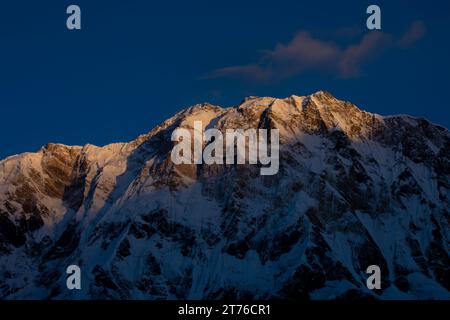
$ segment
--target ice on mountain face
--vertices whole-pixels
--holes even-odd
[[[402,116],[384,117],[366,112],[325,92],[319,92],[309,96],[292,96],[284,99],[249,97],[236,107],[226,109],[204,103],[184,110],[130,143],[116,143],[103,147],[91,146],[77,147],[49,144],[36,153],[26,153],[0,161],[0,297],[6,299],[92,299],[218,299],[227,297],[265,299],[272,298],[355,299],[369,297],[384,299],[450,299],[449,274],[450,136],[448,131],[425,120]],[[169,158],[172,147],[171,134],[178,127],[193,129],[193,121],[202,121],[203,127],[220,129],[277,128],[280,132],[280,170],[277,176],[259,176],[259,168],[251,165],[174,165]],[[65,289],[65,269],[68,264],[78,264],[86,275],[81,291]],[[366,267],[372,264],[380,266],[382,273],[382,289],[373,291],[366,288]]]

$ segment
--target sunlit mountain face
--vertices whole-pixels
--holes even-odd
[[[407,116],[384,117],[364,111],[325,92],[318,92],[308,96],[292,96],[284,99],[249,97],[236,107],[224,108],[208,104],[196,105],[182,111],[133,141],[98,147],[93,145],[75,146],[48,144],[36,153],[25,153],[0,161],[0,299],[256,299],[450,299],[449,249],[450,231],[450,135],[448,130],[424,119]],[[280,139],[278,174],[266,176],[260,174],[260,165],[244,164],[174,164],[170,156],[175,143],[170,137],[177,127],[192,130],[194,121],[202,121],[204,126],[224,132],[228,129],[278,129]],[[66,267],[74,264],[81,268],[83,285],[81,290],[66,290]],[[369,265],[378,265],[381,271],[381,289],[369,290],[366,284]]]

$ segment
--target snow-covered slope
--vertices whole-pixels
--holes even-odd
[[[134,141],[99,147],[89,145],[78,147],[49,144],[36,153],[28,153],[8,158],[0,162],[0,299],[131,299],[310,298],[315,299],[354,298],[409,299],[450,299],[449,245],[450,233],[450,135],[448,130],[427,121],[406,116],[385,117],[365,112],[324,92],[304,97],[294,96],[284,99],[249,97],[236,107],[222,108],[208,104],[197,105],[182,111]],[[201,120],[207,127],[222,130],[240,128],[276,128],[280,130],[280,172],[273,176],[261,176],[255,165],[174,165],[169,157],[172,149],[171,133],[178,127],[192,128],[194,120]],[[373,263],[381,267],[383,289],[372,291],[366,288],[366,268]],[[66,266],[78,264],[82,271],[82,290],[66,289]]]

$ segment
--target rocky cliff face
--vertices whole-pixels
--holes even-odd
[[[148,133],[129,143],[118,143],[102,147],[91,146],[77,147],[49,144],[36,153],[28,153],[8,158],[0,162],[0,299],[142,299],[309,298],[313,299],[406,298],[450,298],[449,246],[450,234],[450,131],[424,120],[405,116],[384,117],[365,112],[324,92],[305,97],[292,96],[284,99],[250,97],[234,108],[221,108],[207,104],[197,105],[180,112]],[[178,127],[191,128],[195,119],[222,131],[227,129],[276,128],[280,130],[280,170],[276,176],[261,176],[256,165],[173,165],[170,156],[172,148],[171,133]],[[79,265],[82,271],[82,290],[66,289],[66,267],[71,264]],[[382,273],[382,289],[372,291],[366,288],[366,268],[373,264],[380,266]]]

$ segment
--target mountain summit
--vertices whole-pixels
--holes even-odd
[[[405,116],[384,117],[366,112],[325,92],[318,92],[309,96],[292,96],[284,99],[249,97],[236,107],[223,108],[209,104],[200,104],[181,111],[149,132],[128,143],[116,143],[101,147],[90,145],[73,147],[50,143],[35,153],[25,153],[0,161],[0,299],[267,299],[271,298],[350,299],[370,298],[385,299],[450,299],[450,135],[448,130],[422,119]],[[192,129],[193,121],[202,121],[205,127],[221,130],[259,128],[280,129],[280,170],[276,176],[260,176],[256,165],[173,165],[170,156],[173,145],[171,134],[177,127]],[[66,268],[74,263],[82,270],[82,290],[66,289]],[[369,290],[366,285],[367,269],[371,265],[380,266],[383,283],[380,290]]]

